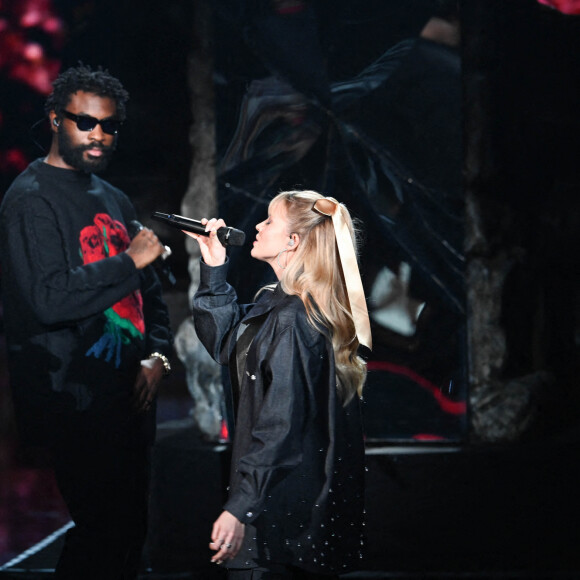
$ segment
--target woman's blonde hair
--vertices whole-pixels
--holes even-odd
[[[316,327],[324,326],[329,331],[335,356],[338,393],[344,405],[357,393],[361,395],[366,376],[366,365],[357,353],[359,345],[352,317],[332,219],[315,211],[312,205],[325,196],[313,191],[287,191],[279,194],[271,201],[270,208],[283,203],[288,223],[288,234],[298,234],[300,241],[294,255],[280,278],[281,288],[288,294],[299,296],[304,303],[310,323]],[[340,210],[349,229],[356,252],[357,241],[352,219],[346,207],[340,203]]]

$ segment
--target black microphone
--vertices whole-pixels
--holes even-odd
[[[169,214],[158,212],[153,212],[151,216],[154,219],[165,223],[178,229],[188,231],[202,235],[207,236],[210,234],[205,231],[205,226],[199,221],[174,214]],[[231,227],[220,227],[217,231],[217,235],[218,239],[223,246],[242,246],[245,241],[245,232]]]
[[[176,285],[176,280],[169,266],[170,265],[164,261],[172,254],[171,248],[166,245],[164,245],[165,250],[153,263],[167,278],[172,285]],[[130,220],[128,227],[128,234],[132,240],[144,227],[138,220]]]
[[[139,221],[135,220],[130,220],[129,225],[128,232],[131,239],[133,239],[144,227]],[[165,250],[163,254],[158,257],[162,260],[166,260],[172,253],[170,246],[165,245],[164,248]]]

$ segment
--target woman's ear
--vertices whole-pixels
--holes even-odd
[[[300,241],[300,237],[295,233],[290,234],[290,239],[287,245],[291,248],[295,250],[298,246]]]

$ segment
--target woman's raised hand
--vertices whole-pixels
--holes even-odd
[[[206,232],[210,232],[209,236],[205,236],[191,232],[185,231],[183,232],[198,241],[202,257],[205,263],[210,266],[218,266],[224,264],[226,259],[226,248],[222,245],[217,236],[217,230],[222,227],[226,227],[225,222],[221,219],[213,218],[209,220],[202,218],[201,223],[205,225]]]

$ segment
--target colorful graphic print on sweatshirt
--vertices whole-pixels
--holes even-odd
[[[143,302],[141,293],[137,290],[122,299],[104,312],[106,319],[104,332],[100,339],[86,352],[86,356],[93,356],[97,358],[103,358],[108,362],[114,361],[115,367],[119,368],[121,361],[122,346],[129,343],[133,340],[143,338],[145,330],[143,311]],[[94,224],[81,229],[79,238],[83,263],[88,264],[123,253],[130,244],[130,238],[124,225],[120,222],[111,218],[108,214],[101,213],[94,216]]]

